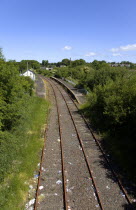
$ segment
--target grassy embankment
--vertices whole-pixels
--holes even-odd
[[[13,210],[17,210],[24,209],[25,202],[27,197],[29,185],[29,181],[33,176],[34,171],[37,169],[37,165],[40,160],[40,152],[44,144],[44,140],[41,136],[41,129],[44,129],[47,122],[47,115],[49,104],[45,99],[39,98],[33,95],[30,99],[25,102],[25,106],[23,108],[23,118],[18,122],[18,126],[14,127],[13,131],[1,133],[1,139],[3,139],[3,143],[0,150],[1,176],[2,181],[0,187],[0,209],[6,210],[8,209]],[[5,173],[6,168],[7,172]]]

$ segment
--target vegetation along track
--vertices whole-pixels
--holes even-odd
[[[55,97],[57,109],[59,128],[58,126],[60,140],[61,158],[62,168],[61,166],[62,174],[61,178],[62,183],[63,193],[63,206],[62,203],[60,208],[56,206],[56,209],[132,209],[131,205],[127,199],[125,195],[117,185],[117,181],[105,166],[103,157],[101,156],[101,152],[98,148],[93,137],[85,123],[83,118],[79,114],[76,106],[73,102],[70,97],[65,91],[62,87],[55,82],[48,79],[49,82],[52,88],[52,91]],[[42,202],[37,206],[36,204],[35,209],[54,209],[46,207],[47,202],[43,202],[45,207],[42,207]]]

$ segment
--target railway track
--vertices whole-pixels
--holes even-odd
[[[106,154],[101,146],[99,142],[95,136],[93,132],[91,127],[90,126],[88,122],[82,113],[80,113],[80,114],[91,133],[95,141],[103,156],[108,166],[116,180],[116,181],[118,184],[127,201],[130,206],[130,208],[134,209],[134,207],[131,200],[128,195],[121,181],[111,165],[108,159]],[[81,104],[79,100],[76,96],[74,92],[70,90],[70,88],[65,84],[54,77],[52,77],[52,79],[61,85],[68,90],[69,94],[70,93],[73,97],[74,95],[75,101],[72,96],[71,99],[77,110],[78,112],[79,110],[78,104]]]
[[[79,143],[81,147],[85,160],[88,170],[89,174],[90,174],[90,178],[91,178],[94,189],[94,193],[95,193],[97,198],[98,204],[99,205],[101,210],[103,210],[102,204],[100,200],[99,194],[96,186],[95,181],[92,174],[91,169],[88,162],[86,154],[84,150],[84,149],[83,145],[82,140],[79,134],[75,123],[71,112],[68,105],[66,100],[59,88],[55,85],[58,89],[61,95],[64,100],[66,105],[72,121],[76,132],[77,138],[78,136]],[[50,83],[53,89],[56,99],[57,102],[57,99],[55,91],[53,86],[51,82]],[[67,204],[67,200],[65,195],[65,201]],[[59,115],[59,108],[58,110],[58,117]],[[66,210],[67,208],[68,210],[67,205],[64,205],[66,206]],[[60,123],[60,117],[59,119],[59,125]],[[62,130],[60,126],[60,131]]]
[[[96,193],[96,198],[97,196],[98,203],[100,207],[100,209],[104,210],[103,209],[102,204],[100,198],[96,185],[95,181],[92,174],[90,165],[89,164],[85,151],[83,145],[82,140],[77,129],[74,119],[68,105],[66,100],[64,96],[58,87],[55,85],[58,89],[62,96],[62,98],[63,98],[65,102],[70,115],[72,121],[75,128],[76,133],[79,141],[79,143],[82,149],[85,160],[90,176],[91,180],[92,178],[92,182],[94,189],[94,193]],[[52,87],[53,89],[53,86]]]
[[[60,112],[59,108],[56,94],[54,88],[51,83],[50,83],[52,87],[53,92],[54,94],[57,107],[58,122],[59,128],[60,144],[61,155],[62,171],[62,175],[63,191],[63,203],[64,209],[68,210],[66,209],[68,209],[68,204],[67,193],[66,180],[65,171],[64,158],[63,143],[62,132],[61,123]]]
[[[98,162],[95,167],[95,162],[97,162],[101,151],[97,151],[98,149],[94,143],[96,141],[90,132],[89,128],[85,125],[88,125],[78,112],[78,107],[62,87],[55,82],[48,79],[48,81],[52,89],[52,92],[54,96],[56,106],[58,126],[58,131],[60,142],[60,147],[61,171],[61,175],[63,202],[63,206],[61,203],[61,207],[56,207],[56,209],[86,209],[132,209],[131,202],[130,204],[129,199],[125,193],[125,191],[121,191],[121,186],[117,189],[117,184],[118,180],[116,179],[114,183],[111,179],[105,182],[106,177],[107,169],[100,168],[98,172],[97,170]],[[42,173],[42,169],[39,178],[39,185],[37,189],[36,200],[35,205],[35,209],[54,209],[46,207],[46,202],[38,202],[39,191],[40,181],[43,171]],[[103,173],[104,179],[105,180],[101,180],[101,175],[98,176],[99,173]],[[42,158],[41,169],[43,164],[44,158]],[[102,185],[106,185],[106,187],[104,186],[101,188]],[[70,136],[72,131],[72,137]],[[94,151],[90,148],[92,147]],[[101,171],[105,170],[105,172]],[[111,189],[109,192],[109,188]],[[113,193],[113,189],[115,190]]]

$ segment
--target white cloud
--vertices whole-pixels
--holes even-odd
[[[121,46],[117,48],[113,48],[109,51],[113,52],[126,51],[132,51],[136,50],[136,44],[132,44],[132,45]]]
[[[85,55],[87,57],[95,56],[97,54],[93,52],[90,52]]]
[[[119,53],[114,53],[111,55],[116,56],[121,56],[121,54]]]
[[[65,50],[71,50],[73,48],[70,46],[66,46],[62,49]]]

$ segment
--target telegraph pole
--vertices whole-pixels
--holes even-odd
[[[27,63],[27,77],[28,75],[28,61]]]
[[[71,67],[71,56],[70,58],[70,69]],[[71,79],[72,77],[72,70],[71,72]]]

